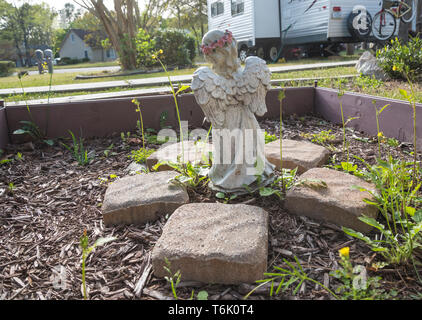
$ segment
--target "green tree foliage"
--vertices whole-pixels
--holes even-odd
[[[170,10],[173,16],[169,18],[167,22],[168,27],[175,28],[182,30],[189,30],[194,36],[198,44],[201,42],[202,38],[207,30],[207,0],[171,0],[169,6]]]
[[[52,26],[56,13],[50,9],[48,5],[44,3],[40,4],[33,4],[30,2],[21,2],[17,4],[10,4],[4,0],[0,0],[0,38],[12,41],[17,51],[18,56],[22,63],[24,55],[28,66],[33,50],[42,45],[51,46],[52,42],[53,30]]]

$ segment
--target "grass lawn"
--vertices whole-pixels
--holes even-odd
[[[101,82],[117,80],[122,80],[139,79],[155,77],[163,77],[167,75],[164,72],[147,74],[142,74],[127,76],[120,76],[81,80],[75,80],[76,75],[91,75],[94,73],[84,73],[77,72],[73,73],[54,73],[52,83],[53,85],[72,84],[78,83]],[[295,60],[283,63],[269,64],[270,67],[281,66],[286,66],[302,64],[307,64],[351,60],[351,57],[344,57],[338,56],[336,60],[330,59],[322,59],[320,58]],[[30,75],[22,78],[22,83],[24,87],[49,86],[50,77],[49,74],[44,74],[40,75]],[[19,79],[16,76],[0,77],[0,89],[12,88],[16,88],[20,87]],[[198,67],[185,69],[170,71],[170,75],[174,76],[177,75],[183,75],[192,74]],[[328,73],[332,72],[335,76],[337,72],[330,70]],[[106,71],[100,74],[107,75]],[[89,66],[86,62],[83,66]],[[290,72],[288,77],[292,77]],[[284,74],[279,75],[284,77]],[[303,77],[301,76],[293,76],[296,77]]]
[[[272,73],[272,79],[289,79],[306,78],[327,77],[356,74],[356,71],[354,67],[337,67],[339,68],[318,69],[293,72],[279,73]],[[83,91],[64,93],[51,93],[49,98],[90,94],[95,93],[101,93],[116,92],[124,90],[135,90],[140,88],[115,88],[98,91]],[[42,94],[27,94],[26,97],[27,100],[38,99],[48,99],[48,93],[44,93]],[[22,95],[12,95],[4,98],[5,102],[18,101],[26,100]],[[172,75],[184,74],[184,70],[190,70],[190,72],[185,74],[192,74],[195,69],[186,69],[172,72]],[[93,79],[96,80],[108,81],[123,79],[129,79],[129,77],[115,77],[117,78]],[[48,85],[49,79],[49,75],[42,75],[45,85]],[[55,74],[53,77],[53,83],[55,83],[55,77],[63,76],[68,74]],[[160,73],[158,74],[151,74],[147,76],[165,76],[165,73]],[[139,79],[139,77],[131,76],[130,79]],[[88,80],[76,80],[83,82],[91,82]],[[27,79],[29,77],[24,77],[23,80]],[[24,84],[24,87],[29,86]],[[19,86],[19,81],[17,81],[17,82]],[[147,86],[142,88],[148,88]]]

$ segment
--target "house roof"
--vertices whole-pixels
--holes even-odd
[[[81,29],[76,29],[72,28],[71,30],[70,28],[67,34],[63,40],[60,46],[61,48],[63,45],[63,44],[68,38],[71,32],[75,33],[79,38],[85,42],[85,36],[89,34],[93,33],[93,31]],[[105,39],[107,37],[105,33],[104,32],[100,32],[100,36]],[[93,46],[89,43],[85,43],[89,46],[91,47]]]
[[[70,28],[69,33],[72,31],[80,38],[83,40],[84,40],[85,36],[90,33],[92,32],[82,29],[71,29]]]

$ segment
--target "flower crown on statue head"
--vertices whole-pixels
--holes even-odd
[[[201,45],[201,49],[204,54],[207,55],[211,53],[211,52],[215,52],[215,49],[218,48],[222,48],[232,43],[233,39],[232,33],[228,30],[226,30],[223,36],[218,40],[216,40],[212,43],[208,45]]]

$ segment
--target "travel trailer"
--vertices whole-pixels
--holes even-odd
[[[304,48],[308,51],[320,50],[322,55],[328,52],[335,53],[342,43],[349,43],[367,41],[371,40],[370,18],[362,18],[360,22],[367,23],[368,28],[355,29],[352,22],[365,10],[371,17],[381,10],[383,0],[208,0],[208,23],[209,29],[228,29],[232,32],[238,43],[239,55],[240,59],[244,60],[248,54],[253,53],[265,59],[276,61],[290,48]]]

